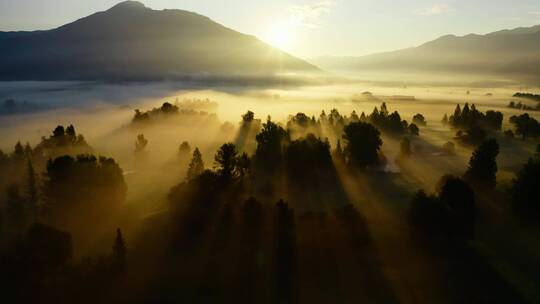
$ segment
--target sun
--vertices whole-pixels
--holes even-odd
[[[269,28],[265,40],[273,46],[280,49],[284,49],[290,46],[292,42],[293,38],[293,26],[288,22],[280,22],[273,24]]]

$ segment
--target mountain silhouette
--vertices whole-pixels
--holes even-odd
[[[97,13],[51,30],[24,32],[0,32],[0,80],[144,80],[167,79],[192,75],[219,75],[223,76],[252,75],[273,75],[285,72],[320,72],[317,67],[270,46],[254,37],[240,33],[225,27],[204,16],[181,10],[152,10],[139,2],[127,1],[118,4],[106,11]]]
[[[453,35],[444,36],[416,47],[389,52],[357,57],[325,57],[313,60],[323,68],[331,70],[368,71],[372,70],[383,71],[402,71],[413,72],[417,71],[432,72],[453,72],[498,74],[510,77],[524,77],[536,75],[540,75],[540,25],[532,27],[498,31],[484,35],[471,34],[460,37]]]

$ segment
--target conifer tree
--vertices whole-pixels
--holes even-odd
[[[32,162],[29,158],[28,160],[27,183],[27,197],[28,205],[30,210],[31,216],[35,218],[37,216],[37,212],[39,196],[37,183],[35,170],[33,166]]]
[[[190,162],[187,174],[187,179],[189,180],[194,178],[201,174],[204,170],[204,163],[202,159],[202,156],[198,148],[195,148],[194,152],[193,153],[191,162]]]
[[[464,177],[468,180],[475,183],[490,187],[494,187],[496,183],[496,179],[497,167],[496,158],[499,153],[499,145],[495,139],[491,139],[480,145],[474,152],[469,162],[469,166]]]
[[[125,271],[126,265],[127,248],[125,242],[123,235],[120,229],[121,228],[117,228],[115,242],[114,240],[113,251],[113,259],[116,269],[122,272]]]

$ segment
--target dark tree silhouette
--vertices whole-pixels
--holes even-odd
[[[179,147],[178,152],[178,156],[181,158],[187,158],[191,153],[191,147],[187,141],[183,141]]]
[[[289,120],[286,127],[290,128],[294,126],[302,128],[308,128],[310,125],[312,121],[311,120],[306,114],[302,113],[297,113],[296,115],[292,116]]]
[[[344,152],[343,149],[341,145],[341,141],[342,140],[338,139],[336,144],[336,148],[334,150],[332,154],[335,160],[342,162],[345,160]]]
[[[500,131],[502,127],[503,118],[503,114],[501,112],[490,110],[488,110],[485,115],[485,123],[487,128],[491,130]]]
[[[43,193],[47,219],[62,229],[66,229],[74,234],[87,236],[97,232],[114,217],[125,200],[127,188],[122,171],[114,159],[102,157],[98,158],[90,155],[81,155],[76,158],[69,156],[59,157],[48,162],[44,176]]]
[[[72,256],[73,246],[70,234],[40,223],[35,223],[29,230],[24,241],[21,254],[20,255],[34,267],[34,271],[43,272],[49,272],[65,264]]]
[[[420,126],[426,126],[427,124],[425,118],[422,114],[417,114],[413,116],[413,118],[412,122],[417,125]]]
[[[414,136],[418,136],[419,134],[419,129],[416,124],[412,123],[413,124],[410,124],[408,129],[410,134]]]
[[[214,161],[215,167],[219,176],[225,181],[229,181],[235,177],[235,171],[238,151],[233,143],[227,143],[222,145],[215,155]]]
[[[241,155],[237,157],[236,161],[235,174],[242,179],[250,174],[251,168],[251,160],[247,154],[248,153],[242,153]]]
[[[441,122],[443,125],[447,125],[449,123],[449,119],[447,114],[445,113],[441,121]]]
[[[408,123],[404,120],[401,119],[400,114],[396,111],[390,114],[387,108],[386,103],[383,102],[379,110],[376,106],[372,113],[369,117],[369,122],[384,132],[395,135],[396,134],[401,134],[405,133],[408,129]]]
[[[440,203],[440,202],[436,196],[427,195],[423,190],[420,190],[415,193],[412,198],[410,203],[408,212],[409,222],[416,233],[432,238],[448,235],[448,215],[444,205]]]
[[[136,111],[132,120],[133,123],[146,123],[150,122],[153,118],[161,116],[165,117],[179,114],[179,107],[168,102],[164,102],[160,108],[154,108],[151,110],[142,113],[139,109],[134,110]]]
[[[459,104],[457,105],[453,115],[448,118],[448,121],[452,127],[465,130],[470,129],[474,127],[479,127],[488,130],[497,131],[501,130],[503,118],[503,113],[490,110],[485,113],[485,114],[477,110],[474,104],[469,107],[468,103],[465,104],[462,110]]]
[[[113,246],[113,261],[115,269],[120,272],[124,272],[126,269],[126,265],[127,249],[123,235],[120,229],[121,228],[117,228],[116,233],[116,237]]]
[[[28,158],[32,158],[33,154],[33,150],[29,143],[27,142],[24,147],[24,152],[26,157]]]
[[[341,196],[336,192],[341,187],[332,160],[332,156],[330,150],[330,145],[326,139],[324,141],[312,134],[308,134],[306,137],[291,142],[286,151],[285,157],[286,169],[286,174],[288,186],[288,199],[298,208],[301,203],[303,208],[316,209],[326,205],[333,205],[341,203]]]
[[[53,158],[64,155],[71,155],[92,153],[92,149],[86,141],[83,135],[77,134],[73,125],[70,125],[66,128],[60,125],[53,130],[52,136],[42,138],[40,142],[33,150],[33,156],[37,156],[45,159]]]
[[[514,94],[513,97],[517,97],[530,99],[535,101],[540,102],[540,95],[531,93],[522,92],[518,92]]]
[[[243,122],[247,123],[251,123],[254,119],[254,112],[248,110],[245,114],[242,115],[242,118]]]
[[[513,180],[510,192],[512,200],[512,205],[517,215],[531,223],[537,224],[540,217],[540,158],[530,158],[517,174],[515,179]]]
[[[273,195],[281,185],[275,182],[279,180],[279,175],[283,172],[284,160],[284,155],[285,149],[290,140],[290,134],[279,125],[271,121],[269,116],[267,122],[262,125],[262,129],[256,136],[257,147],[253,159],[253,179],[255,183],[255,190],[258,192],[264,192],[265,195]]]
[[[135,152],[137,153],[141,153],[145,152],[145,149],[148,144],[148,140],[145,138],[144,134],[138,134],[137,137],[137,139],[135,143]]]
[[[24,148],[22,144],[21,144],[19,140],[14,147],[14,150],[11,157],[12,157],[13,160],[17,162],[21,162],[24,160],[25,156]]]
[[[193,179],[203,173],[204,169],[204,163],[202,159],[202,156],[197,146],[193,152],[192,158],[188,168],[187,175],[187,179],[189,180]]]
[[[478,126],[472,126],[472,127],[468,129],[464,132],[460,130],[456,133],[456,138],[463,142],[464,143],[472,145],[478,145],[485,141],[487,135],[486,131],[482,128]]]
[[[7,221],[15,233],[22,232],[25,228],[28,218],[25,198],[21,194],[18,185],[12,185],[7,188],[5,201],[6,199],[6,212],[8,216]]]
[[[445,176],[440,180],[439,200],[448,208],[449,216],[451,223],[451,233],[454,237],[469,239],[474,236],[474,226],[476,215],[476,207],[474,193],[471,187],[466,182],[459,178],[451,176]]]
[[[343,137],[346,143],[344,153],[348,162],[352,165],[362,168],[366,168],[371,166],[375,166],[379,164],[379,151],[382,144],[382,141],[380,137],[380,133],[372,124],[361,122],[354,122],[356,123],[351,123],[345,127]]]
[[[511,116],[510,121],[515,127],[515,132],[517,135],[521,135],[524,140],[530,137],[535,138],[540,137],[540,123],[535,119],[531,117],[526,113],[518,116]]]
[[[256,146],[255,137],[259,131],[261,123],[259,119],[255,119],[255,115],[252,111],[248,111],[240,117],[242,117],[242,120],[240,123],[240,127],[237,133],[236,138],[234,142],[237,147],[239,151],[247,151],[251,152],[255,150],[255,144]]]
[[[295,284],[296,278],[296,254],[295,249],[296,239],[294,210],[289,208],[288,204],[281,200],[276,204],[275,211],[274,251],[273,264],[275,265],[273,268],[274,286],[276,299],[275,303],[296,303],[296,288]]]
[[[51,137],[57,138],[61,138],[63,139],[65,135],[65,128],[63,126],[59,125],[53,131],[53,136]]]
[[[280,126],[273,122],[269,118],[258,135],[256,136],[257,146],[255,156],[256,162],[266,167],[273,166],[281,160],[285,145],[287,144],[290,139],[288,132],[286,131]],[[277,161],[274,163],[271,161]]]
[[[404,137],[401,142],[400,145],[400,155],[404,157],[407,157],[411,155],[412,153],[411,147],[410,140],[408,137]]]
[[[28,208],[32,218],[35,219],[38,215],[39,193],[36,177],[36,175],[32,161],[28,158],[27,173],[27,181],[26,185],[27,189],[26,193],[27,197]]]
[[[495,139],[491,139],[481,144],[474,152],[469,162],[469,166],[464,176],[465,179],[475,184],[491,188],[495,186],[496,180],[497,167],[496,158],[499,153],[499,145]]]
[[[411,200],[408,212],[409,221],[413,228],[421,235],[433,240],[441,238],[443,239],[466,240],[474,237],[474,226],[476,214],[476,208],[474,196],[474,192],[467,183],[460,179],[452,176],[444,176],[439,183],[439,192],[437,196],[432,196],[428,195],[422,190],[415,193]]]

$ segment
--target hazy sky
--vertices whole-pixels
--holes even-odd
[[[481,34],[501,29],[540,24],[540,0],[450,0],[444,1],[414,0],[291,0],[143,0],[144,5],[154,9],[173,8],[190,10],[207,16],[218,22],[241,32],[255,35],[264,40],[278,44],[284,49],[296,55],[308,58],[323,55],[357,55],[390,50],[413,46],[446,34],[464,35],[472,32]],[[0,0],[0,30],[28,30],[53,28],[97,11],[108,9],[119,1],[107,0]]]

